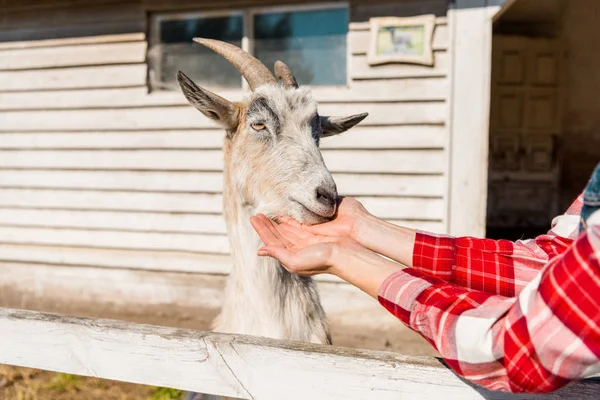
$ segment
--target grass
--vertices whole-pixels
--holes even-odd
[[[151,395],[150,400],[184,400],[184,392],[180,390],[168,388],[160,387],[153,387],[151,390]]]
[[[184,400],[184,392],[179,390],[161,387],[154,387],[80,376],[62,373],[55,373],[26,368],[14,367],[0,364],[0,400]]]
[[[80,391],[78,385],[81,379],[79,376],[68,374],[61,373],[57,373],[51,379],[47,386],[48,389],[56,392],[63,393],[69,391]]]

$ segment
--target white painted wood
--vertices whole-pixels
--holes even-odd
[[[229,254],[230,250],[228,239],[226,235],[208,234],[190,234],[170,233],[166,234],[153,232],[132,232],[101,230],[36,228],[0,226],[0,243],[27,244],[34,244],[58,246],[77,246],[103,248],[150,250],[161,251],[174,251],[219,254]]]
[[[348,43],[352,55],[366,55],[369,47],[370,39],[370,32],[367,30],[349,30]],[[447,50],[449,43],[449,30],[448,25],[444,24],[442,25],[436,24],[433,35],[433,39],[432,46],[433,50]]]
[[[444,205],[444,200],[437,198],[401,198],[379,197],[357,197],[368,210],[379,218],[388,219],[423,219],[438,220],[445,218]]]
[[[0,168],[103,169],[156,170],[188,170],[221,171],[223,167],[223,153],[219,150],[137,150],[109,151],[105,150],[85,151],[76,150],[68,151],[40,150],[42,151],[0,151]],[[408,173],[440,173],[444,171],[445,164],[444,153],[440,150],[322,150],[327,167],[334,172]]]
[[[90,189],[118,191],[149,191],[172,192],[216,193],[222,191],[223,179],[221,172],[200,172],[138,171],[110,171],[44,170],[0,170],[0,187],[9,188],[72,189]],[[340,194],[357,196],[372,195],[441,197],[445,190],[445,177],[441,175],[410,175],[333,173]]]
[[[82,132],[60,133],[51,132],[31,133],[0,133],[0,149],[160,149],[222,149],[225,133],[219,129],[206,129],[204,130],[144,131]],[[394,149],[443,148],[448,139],[446,128],[441,126],[377,126],[363,127],[359,125],[341,135],[326,138],[321,141],[321,147],[327,149]]]
[[[452,26],[452,85],[450,119],[449,173],[450,179],[448,188],[449,222],[449,233],[456,235],[484,236],[487,196],[488,149],[492,28],[492,16],[498,9],[499,0],[457,0],[449,12],[450,26]]]
[[[273,399],[277,398],[296,399],[308,398],[315,399],[396,399],[401,398],[438,399],[442,396],[454,399],[507,399],[516,397],[505,394],[489,392],[466,384],[438,361],[432,358],[400,356],[393,353],[356,350],[331,346],[292,343],[254,337],[211,333],[106,320],[62,316],[53,314],[11,309],[0,309],[0,330],[4,333],[0,348],[0,362],[15,365],[135,383],[169,387],[205,393],[244,398]],[[583,382],[561,391],[560,398],[592,399],[597,395],[598,383]],[[559,398],[552,394],[546,398]]]
[[[54,39],[23,41],[6,42],[0,43],[0,50],[19,49],[38,48],[58,46],[78,45],[89,44],[109,43],[130,42],[142,41],[145,40],[145,34],[141,32],[137,33],[118,34],[110,35],[102,35],[83,37],[73,37]]]
[[[131,65],[115,65],[87,67],[65,68],[34,70],[10,71],[0,72],[0,92],[9,91],[67,89],[132,86],[146,85],[146,64],[133,64]],[[4,116],[0,115],[3,127],[6,120]],[[43,118],[35,122],[40,125]]]
[[[96,211],[58,210],[28,209],[0,208],[0,225],[11,226],[32,227],[90,229],[99,229],[123,231],[153,232],[164,233],[193,233],[226,234],[226,230],[224,217],[219,214],[177,214],[140,212],[132,213],[126,212]]]
[[[30,92],[0,92],[0,110],[49,109],[76,108],[105,108],[187,105],[187,101],[179,91],[171,92],[155,92],[148,94],[146,86],[125,88],[96,88],[88,90],[65,90]],[[397,102],[446,100],[448,93],[448,81],[444,78],[432,78],[425,80],[421,79],[401,78],[382,81],[376,80],[354,81],[350,87],[313,87],[312,91],[315,98],[320,104],[331,103]],[[241,101],[248,93],[240,90],[229,90],[213,89],[221,95],[231,101]]]
[[[184,129],[212,128],[217,126],[189,105],[179,107],[156,107],[125,109],[96,109],[74,110],[30,111],[9,111],[0,113],[0,118],[2,122],[0,129],[6,132],[17,131],[102,130]],[[424,102],[420,103],[366,103],[324,104],[319,107],[321,115],[350,115],[368,111],[369,115],[360,125],[364,126],[370,125],[423,124],[443,124],[446,116],[446,105],[442,102]],[[135,64],[125,66],[112,66],[116,68],[139,68]],[[60,71],[58,70],[41,70],[45,71]]]
[[[0,207],[11,208],[37,208],[71,210],[107,210],[138,212],[217,213],[222,213],[222,202],[220,194],[161,193],[153,192],[113,192],[91,191],[47,190],[13,189],[0,189]],[[363,202],[370,211],[381,218],[390,219],[431,220],[438,220],[444,217],[444,204],[441,198],[379,197],[361,197],[356,198]]]
[[[173,192],[197,192],[214,193],[222,191],[223,183],[223,177],[221,172],[196,172],[192,171],[184,172],[152,171],[106,171],[42,170],[0,170],[0,186],[16,188],[73,189],[92,189],[118,191],[150,191]]]
[[[0,189],[0,206],[7,207],[23,207],[46,208],[72,210],[113,210],[137,212],[142,211],[205,213],[222,213],[222,198],[220,194],[205,194],[142,192],[116,192],[94,191],[44,190],[12,189]]]
[[[402,65],[394,64],[371,66],[368,64],[366,55],[353,55],[350,60],[349,73],[353,79],[359,80],[372,79],[405,78],[445,77],[448,73],[450,69],[450,57],[448,52],[444,51],[434,51],[434,58],[435,65],[433,67],[417,65]]]
[[[381,150],[377,151],[367,150],[323,150],[323,156],[326,164],[329,169],[334,172],[358,172],[381,173],[409,173],[413,172],[426,174],[429,173],[442,173],[444,170],[444,153],[439,150]]]
[[[137,42],[108,43],[96,44],[85,44],[28,49],[0,50],[0,70],[15,70],[45,68],[69,67],[87,65],[101,65],[131,63],[144,63],[146,56],[146,41]]]
[[[50,150],[63,149],[222,149],[225,135],[224,130],[216,129],[205,129],[203,130],[182,130],[142,131],[75,132],[65,133],[50,132],[32,133],[0,133],[0,149],[46,149]]]
[[[398,196],[414,196],[439,197],[443,192],[443,185],[446,178],[441,175],[393,175],[371,174],[350,174],[334,173],[333,176],[338,188],[338,192],[342,195],[351,196],[379,195]]]
[[[209,234],[226,234],[225,218],[220,214],[171,214],[167,213],[96,211],[0,208],[0,226],[56,228],[63,228],[122,231],[133,232]],[[439,221],[392,220],[388,222],[408,227],[437,232],[441,232],[442,228]]]
[[[214,274],[226,275],[230,272],[232,264],[229,254],[207,254],[183,252],[148,250],[115,249],[24,244],[8,243],[1,243],[0,248],[0,264],[13,263],[24,263],[43,264],[50,268],[56,267],[58,272],[60,267],[78,266],[102,269],[121,269],[142,270],[164,272],[176,272]],[[2,283],[7,284],[6,280]]]

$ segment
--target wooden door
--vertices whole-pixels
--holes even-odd
[[[559,161],[557,151],[561,129],[561,52],[559,42],[555,40],[517,36],[495,35],[493,39],[490,127],[490,165],[487,226],[501,228],[546,227],[550,225],[551,220],[558,212]]]

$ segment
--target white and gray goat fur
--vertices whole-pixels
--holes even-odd
[[[193,40],[220,54],[235,66],[248,82],[251,91],[243,101],[234,103],[198,86],[182,72],[178,72],[177,78],[183,92],[189,103],[207,117],[215,121],[225,129],[223,207],[232,252],[233,266],[225,287],[223,307],[213,324],[213,330],[219,332],[250,335],[331,345],[328,323],[314,281],[309,277],[303,277],[290,273],[274,258],[256,256],[261,241],[249,222],[251,216],[262,213],[271,218],[286,215],[306,224],[322,223],[332,218],[336,211],[337,187],[323,160],[319,147],[320,138],[342,133],[366,118],[366,113],[345,117],[326,117],[318,115],[317,104],[308,87],[299,87],[290,69],[279,60],[275,65],[275,71],[280,83],[260,61],[238,47],[215,40],[197,38]]]

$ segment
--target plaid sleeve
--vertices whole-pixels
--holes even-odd
[[[588,228],[567,250],[547,264],[524,288],[517,297],[507,297],[468,289],[411,268],[396,272],[387,278],[380,288],[379,301],[389,311],[431,343],[454,371],[470,381],[493,390],[512,392],[551,392],[574,380],[600,373],[600,300],[596,294],[600,291],[600,210]]]
[[[582,205],[582,198],[580,195],[564,214],[555,218],[550,231],[531,240],[522,240],[514,242],[503,240],[482,239],[471,237],[454,237],[417,231],[413,254],[413,269],[470,289],[511,297],[517,295],[539,272],[544,265],[554,257],[563,253],[572,243],[578,232],[579,215]]]

